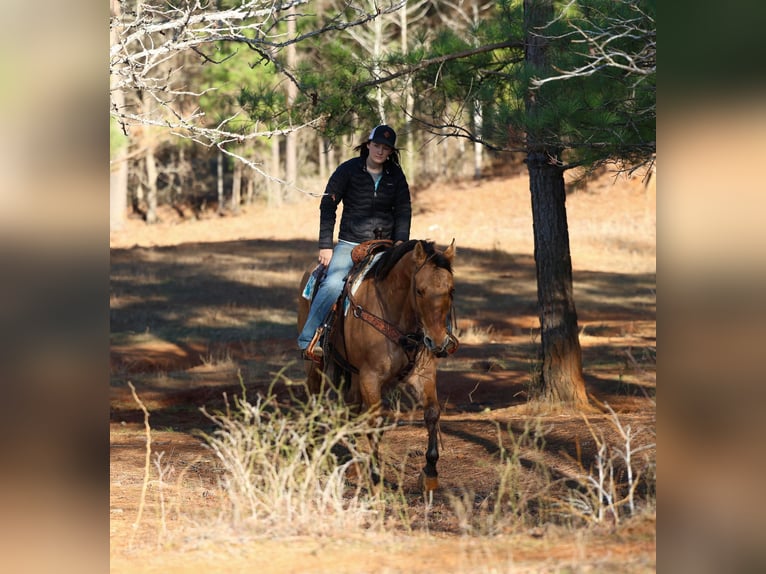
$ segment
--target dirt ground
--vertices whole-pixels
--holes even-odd
[[[302,274],[315,260],[319,201],[313,197],[274,208],[247,206],[241,214],[185,219],[171,209],[162,210],[160,225],[148,226],[135,217],[111,237],[110,515],[112,572],[437,572],[656,572],[656,528],[654,507],[619,522],[579,526],[509,527],[490,536],[464,533],[450,498],[470,491],[479,501],[497,487],[498,428],[521,434],[529,420],[545,426],[544,463],[557,477],[572,479],[581,463],[592,464],[599,440],[620,442],[613,414],[636,434],[633,446],[654,454],[656,410],[656,218],[653,181],[648,187],[639,179],[603,175],[570,193],[567,200],[576,300],[587,390],[595,407],[593,413],[543,412],[527,402],[527,386],[538,340],[535,275],[528,180],[523,176],[427,186],[414,192],[412,238],[432,239],[443,248],[455,237],[457,248],[455,271],[460,350],[440,363],[438,390],[442,402],[440,488],[427,509],[416,487],[426,435],[418,413],[383,437],[383,460],[403,470],[403,486],[413,517],[408,527],[373,534],[348,532],[332,538],[249,538],[227,526],[226,505],[219,487],[220,469],[193,432],[210,424],[198,408],[218,408],[243,385],[250,391],[266,388],[279,372],[296,381],[303,377],[294,342],[296,287]],[[147,480],[145,416],[130,392],[129,381],[150,414],[152,453],[163,453],[164,477],[151,462]],[[173,514],[162,507],[172,499],[177,506]]]

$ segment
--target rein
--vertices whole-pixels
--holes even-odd
[[[346,294],[354,317],[367,323],[377,330],[387,338],[402,348],[407,358],[407,363],[396,376],[399,381],[404,380],[414,368],[419,352],[425,349],[423,332],[406,334],[401,332],[396,326],[380,317],[366,310],[358,303],[349,290]],[[346,362],[352,370],[358,372],[354,366]]]
[[[377,330],[387,338],[402,347],[407,355],[410,362],[406,370],[410,370],[415,361],[413,352],[424,347],[424,335],[422,330],[412,333],[404,333],[391,323],[363,308],[355,299],[347,283],[345,287],[346,295],[354,317],[367,323]],[[452,354],[458,349],[459,342],[452,332],[452,328],[456,321],[454,306],[450,307],[450,320],[448,326],[448,334],[451,343],[446,353]],[[412,278],[412,288],[414,296],[415,284],[414,279],[417,275],[433,257],[433,255],[427,258],[414,272]]]
[[[399,330],[396,326],[382,318],[368,311],[358,303],[350,291],[346,293],[354,317],[367,323],[373,327],[393,342],[398,344],[407,350],[412,350],[422,344],[424,335],[420,332],[406,334]]]

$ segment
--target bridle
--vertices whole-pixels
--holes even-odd
[[[363,321],[370,325],[391,341],[402,347],[408,357],[410,370],[414,362],[418,351],[427,348],[426,339],[422,325],[418,324],[418,330],[411,333],[403,333],[397,326],[365,309],[355,298],[347,284],[344,290],[349,303],[350,309],[354,317]],[[442,346],[435,351],[429,348],[437,357],[443,357],[456,351],[459,346],[459,341],[453,333],[453,327],[457,323],[453,304],[451,302],[447,327],[448,337]],[[419,266],[413,274],[411,282],[413,301],[417,298],[416,288],[416,276],[435,255],[430,255]]]

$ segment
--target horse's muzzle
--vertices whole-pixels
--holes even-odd
[[[435,342],[428,335],[424,336],[424,343],[427,349],[431,352],[438,358],[443,358],[455,352],[459,346],[459,342],[457,338],[450,333],[445,339],[441,345],[437,346]]]

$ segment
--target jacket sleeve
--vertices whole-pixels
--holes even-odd
[[[348,179],[348,171],[343,169],[341,165],[333,174],[328,181],[325,191],[320,203],[319,249],[333,249],[333,238],[336,219],[337,207],[343,197]]]
[[[397,195],[394,210],[394,227],[392,237],[394,241],[405,241],[409,240],[412,213],[410,191],[404,174],[402,173],[397,189]]]

